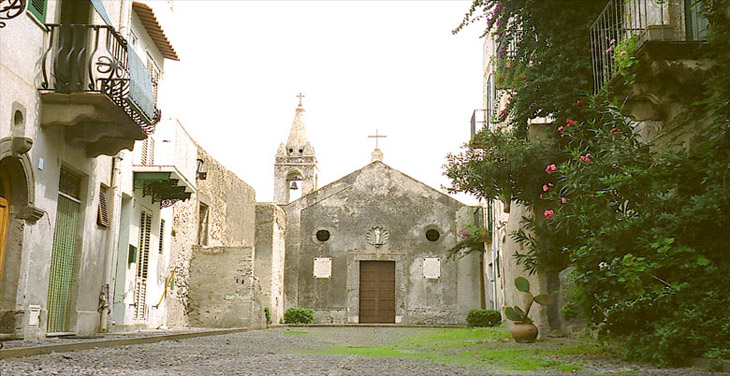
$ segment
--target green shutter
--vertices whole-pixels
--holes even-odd
[[[45,19],[47,6],[47,0],[30,0],[28,5],[28,9],[41,23],[45,23]]]
[[[59,195],[57,206],[56,222],[54,234],[49,282],[48,301],[48,311],[47,332],[61,332],[68,331],[71,303],[73,274],[74,275],[77,244],[77,238],[80,207],[80,203],[65,196]]]

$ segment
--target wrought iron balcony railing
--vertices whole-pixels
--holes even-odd
[[[154,91],[157,84],[143,62],[128,45],[127,41],[110,26],[102,25],[72,24],[48,24],[46,47],[42,62],[42,75],[41,90],[59,93],[72,93],[87,92],[104,94],[149,135],[153,132],[155,124],[159,121],[160,113],[156,106]]]
[[[610,0],[590,28],[591,47],[594,79],[594,90],[597,92],[616,75],[618,68],[616,61],[615,47],[631,37],[635,37],[639,46],[647,41],[699,41],[705,39],[707,23],[701,12],[702,0]]]

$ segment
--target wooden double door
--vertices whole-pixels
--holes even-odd
[[[360,261],[359,315],[359,323],[395,323],[395,261]]]

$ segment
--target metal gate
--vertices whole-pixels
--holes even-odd
[[[359,323],[395,323],[395,262],[391,261],[360,261],[360,270]]]
[[[137,267],[135,288],[134,317],[135,320],[145,320],[146,316],[146,293],[150,247],[150,242],[152,222],[152,216],[148,213],[142,210],[140,222],[139,249],[137,261]]]
[[[60,193],[58,199],[50,272],[48,298],[48,311],[47,332],[65,332],[69,330],[69,325],[72,291],[72,283],[74,275],[77,245],[77,234],[80,209],[81,205],[79,200],[66,194]]]

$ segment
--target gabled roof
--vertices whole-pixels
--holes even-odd
[[[470,206],[463,203],[457,199],[446,194],[392,167],[381,161],[374,161],[361,168],[343,177],[301,197],[282,206],[285,207],[297,203],[303,202],[306,198],[311,197],[329,190],[333,187],[347,181],[351,182],[355,180],[356,176],[366,170],[375,168],[381,166],[389,170],[397,173],[397,175],[410,180],[420,185],[429,191],[445,198],[450,201],[462,206]],[[324,198],[329,197],[325,194]]]
[[[133,10],[136,12],[147,32],[154,42],[156,46],[163,56],[168,59],[178,61],[180,60],[175,50],[166,36],[153,11],[147,4],[135,1],[133,3]]]

